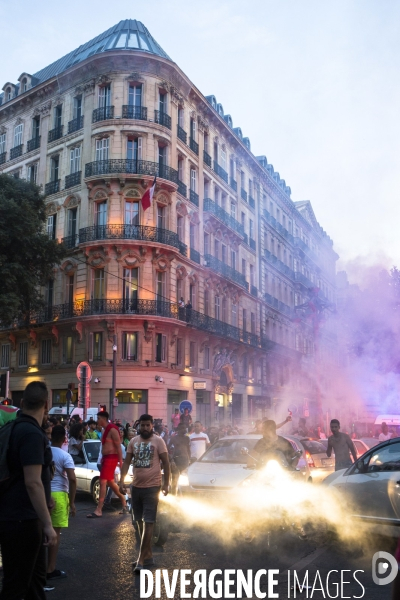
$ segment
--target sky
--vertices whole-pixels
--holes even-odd
[[[216,2],[212,0],[149,0],[138,2],[123,0],[73,0],[56,4],[50,0],[20,1],[0,0],[2,59],[0,66],[0,88],[8,81],[15,82],[22,72],[34,73],[120,21],[129,18],[141,20],[159,44],[206,96],[213,94],[232,118],[234,127],[241,127],[243,135],[250,138],[252,151],[256,156],[264,155],[291,188],[293,201],[310,200],[320,224],[333,240],[335,250],[340,256],[338,269],[363,265],[400,266],[400,245],[397,238],[400,221],[400,119],[400,1],[392,0],[233,0]]]

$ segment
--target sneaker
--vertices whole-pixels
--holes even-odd
[[[50,573],[47,573],[46,579],[49,580],[58,578],[58,579],[62,578],[66,578],[67,576],[66,572],[58,569],[56,569],[52,572]]]
[[[46,592],[54,591],[56,587],[47,585],[45,586],[44,586],[43,590]]]

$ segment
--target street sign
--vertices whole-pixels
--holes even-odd
[[[118,398],[116,397],[114,397],[113,402],[113,407],[118,407]]]
[[[206,381],[196,381],[194,382],[193,383],[193,389],[196,390],[201,390],[206,389]]]
[[[181,413],[183,414],[185,409],[188,409],[189,415],[192,411],[192,404],[191,402],[187,400],[183,400],[179,405],[180,414]]]
[[[82,363],[81,361],[77,367],[76,374],[79,381],[81,381],[82,373],[82,368],[86,366],[87,372],[86,370],[87,376],[87,382],[90,382],[92,378],[92,369],[89,363],[84,361]]]

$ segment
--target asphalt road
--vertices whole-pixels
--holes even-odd
[[[281,534],[277,545],[268,548],[266,537],[261,535],[251,543],[245,543],[239,534],[227,545],[220,541],[213,530],[193,524],[189,526],[182,525],[179,532],[171,533],[164,549],[154,548],[156,568],[167,570],[171,579],[173,569],[206,569],[208,573],[214,569],[254,570],[265,569],[279,569],[279,584],[275,589],[280,598],[309,598],[318,599],[327,597],[326,574],[332,570],[346,570],[343,576],[344,581],[349,581],[338,594],[333,584],[341,576],[334,573],[331,577],[332,584],[329,590],[331,597],[345,598],[362,597],[368,600],[388,600],[391,596],[390,586],[377,586],[371,580],[371,560],[374,553],[380,550],[394,550],[390,545],[385,546],[383,540],[374,538],[368,547],[345,548],[322,533],[316,533],[312,538],[305,541],[301,540],[291,531]],[[113,512],[104,513],[102,519],[90,520],[85,517],[94,507],[89,496],[80,493],[77,498],[77,517],[70,520],[70,527],[63,532],[57,567],[67,572],[67,578],[53,582],[57,589],[48,593],[49,600],[75,600],[79,598],[91,598],[101,600],[140,598],[140,578],[132,573],[131,562],[137,558],[137,544],[130,517]],[[312,596],[311,590],[301,592],[288,589],[288,569],[292,574],[295,569],[301,582],[308,570],[309,586],[313,585],[318,570],[320,575],[325,595],[318,580]],[[352,578],[355,570],[364,570],[356,575],[366,591]],[[265,576],[261,581],[261,589],[267,591]],[[163,585],[161,598],[167,598]],[[178,586],[175,598],[181,598]]]

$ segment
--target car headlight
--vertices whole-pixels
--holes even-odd
[[[248,477],[245,480],[240,483],[238,487],[241,488],[248,488],[253,485],[254,485],[254,476],[252,475]]]
[[[188,487],[189,485],[189,478],[187,474],[188,473],[182,472],[184,473],[181,473],[178,479],[178,485],[182,487]]]

